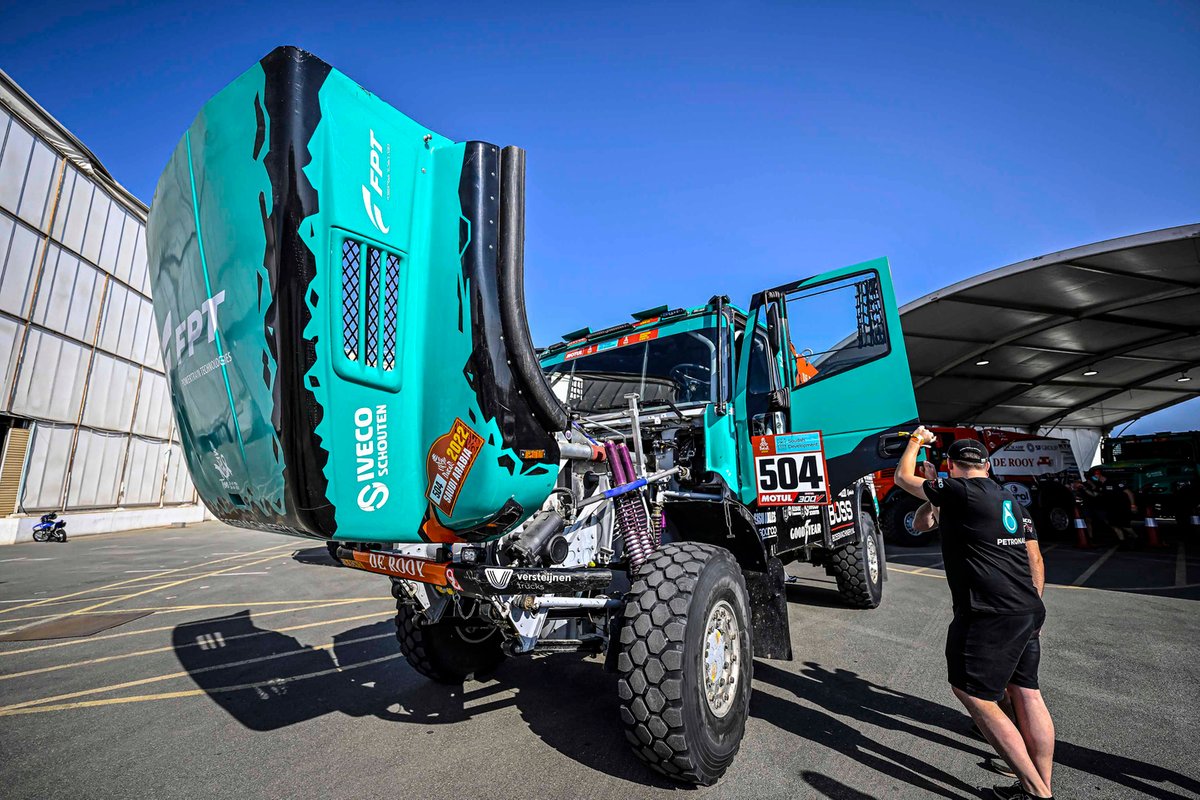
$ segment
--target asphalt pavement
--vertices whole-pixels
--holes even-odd
[[[678,787],[649,772],[627,749],[618,723],[615,680],[595,657],[560,655],[508,661],[490,679],[453,688],[434,685],[412,671],[397,651],[387,579],[335,566],[316,543],[208,524],[0,548],[0,748],[5,798],[366,798],[636,798],[675,795],[697,798],[969,798],[1002,779],[983,768],[989,748],[968,734],[968,722],[945,684],[942,648],[951,613],[937,548],[892,552],[884,605],[873,612],[841,608],[831,578],[808,566],[788,568],[799,579],[788,589],[795,661],[755,661],[755,692],[742,750],[721,783],[697,790]],[[1200,798],[1200,557],[1200,540],[1150,553],[1049,546],[1042,685],[1057,726],[1055,789],[1057,798]]]

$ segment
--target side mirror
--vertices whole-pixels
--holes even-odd
[[[772,412],[785,411],[790,409],[790,393],[785,389],[777,389],[769,392],[767,398],[768,410]]]

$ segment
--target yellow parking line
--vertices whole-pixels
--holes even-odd
[[[100,687],[26,701],[0,707],[0,717],[18,709],[65,700],[185,677],[214,671],[264,662],[308,653],[317,650],[328,650],[334,647],[334,643],[330,643],[309,648],[305,648],[194,669],[182,671]],[[392,633],[357,638],[340,643],[346,645],[393,637]]]
[[[199,647],[199,641],[188,644],[176,646],[172,645],[110,656],[89,659],[7,674],[0,675],[0,681],[33,675],[98,664],[129,658],[166,652],[175,652],[181,649]],[[328,625],[370,619],[380,619],[380,613],[374,613],[327,620],[290,626],[271,630],[263,630],[223,637],[225,642],[259,636],[270,633],[284,633]]]
[[[184,569],[199,568],[240,558],[286,548],[295,548],[294,543],[289,543],[247,553],[178,568],[170,569],[151,575],[128,579],[63,595],[51,597],[17,606],[0,609],[0,615],[22,609],[44,605],[53,601],[57,601],[114,588],[166,575]]]
[[[1073,585],[1078,586],[1083,586],[1090,577],[1117,551],[1117,547],[1113,546],[1104,553],[1073,581]]]
[[[247,563],[239,564],[214,571],[203,573],[161,585],[152,587],[117,598],[110,599],[76,611],[70,612],[65,616],[71,616],[86,613],[119,602],[154,592],[159,591],[203,579],[217,576],[227,572],[238,570],[284,557],[276,554]]]
[[[172,630],[177,627],[207,622],[208,620],[193,621],[147,629],[142,629],[61,641],[18,649],[0,650],[0,657],[75,645],[86,644],[98,641]],[[336,606],[362,602],[381,602],[386,601],[391,604],[390,598],[351,598],[318,603],[314,605],[299,605],[289,608],[254,614],[254,619],[300,611],[307,611]],[[263,603],[215,604],[200,606],[188,606],[160,610],[156,613],[168,613],[172,611],[181,611],[221,607],[244,607],[258,605],[270,605],[282,603],[295,603],[301,601],[272,601]]]
[[[50,705],[42,705],[22,708],[0,709],[0,716],[39,713],[91,707],[115,705],[189,697],[245,690],[250,689],[275,687],[279,685],[333,674],[382,663],[403,657],[399,652],[390,655],[295,676],[291,676],[250,683],[205,689],[195,689],[173,692]]]
[[[285,601],[248,601],[236,603],[176,604],[165,606],[123,608],[118,610],[75,612],[72,616],[102,615],[126,612],[143,612],[159,614],[218,608],[281,605],[294,605],[308,603],[325,603],[324,600],[301,601],[296,599]],[[69,615],[59,612],[59,613],[8,619],[5,623],[10,623],[57,619]],[[389,597],[347,598],[338,602],[392,601]],[[18,626],[0,631],[0,635],[24,629],[29,626]],[[100,637],[85,637],[93,641]],[[0,651],[0,656],[12,651]]]

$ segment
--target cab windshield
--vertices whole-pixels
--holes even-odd
[[[627,393],[638,393],[644,407],[675,405],[679,407],[710,403],[716,400],[717,332],[713,326],[665,335],[642,342],[620,346],[620,340],[588,346],[597,350],[544,368],[549,383],[560,400],[574,411],[584,414],[594,414],[621,411],[628,408]]]

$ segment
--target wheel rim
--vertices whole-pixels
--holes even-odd
[[[1064,509],[1055,507],[1050,511],[1050,519],[1052,527],[1057,531],[1064,531],[1070,526],[1070,519]]]
[[[916,511],[914,510],[905,514],[903,521],[904,529],[909,536],[915,536],[919,535],[919,532],[915,530],[915,519]]]
[[[868,534],[865,541],[866,558],[869,578],[872,584],[877,583],[880,569],[878,551],[874,536]]]
[[[721,600],[710,610],[705,626],[704,653],[704,696],[712,714],[719,718],[724,717],[732,708],[737,695],[740,675],[740,664],[739,647],[741,634],[734,611],[727,601]]]

